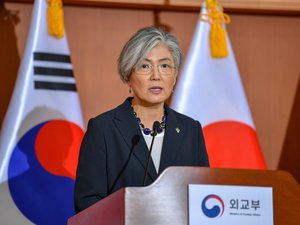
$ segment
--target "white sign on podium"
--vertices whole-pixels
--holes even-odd
[[[216,225],[274,225],[273,216],[273,206],[272,187],[259,187],[239,186],[217,185],[208,185],[190,184],[188,193],[189,195],[189,225],[204,225],[202,224]]]

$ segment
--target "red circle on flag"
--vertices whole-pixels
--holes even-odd
[[[261,150],[255,130],[251,127],[243,123],[235,121],[222,121],[207,125],[203,129],[206,145],[209,157],[210,165],[211,167],[232,168],[262,169],[266,169],[266,165]]]
[[[37,157],[40,163],[48,172],[56,175],[65,176],[75,180],[79,153],[81,142],[84,134],[81,128],[77,125],[73,123],[68,121],[58,120],[53,120],[48,122],[42,127],[37,136],[35,144],[35,149]]]

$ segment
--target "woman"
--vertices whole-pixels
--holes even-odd
[[[126,99],[124,103],[112,110],[102,114],[90,120],[81,147],[75,187],[75,210],[79,212],[117,190],[123,187],[140,186],[151,184],[163,170],[170,166],[209,166],[209,163],[200,123],[184,115],[178,113],[168,107],[165,102],[170,96],[176,82],[181,61],[181,50],[177,41],[171,34],[154,27],[140,29],[126,44],[120,55],[118,62],[119,75],[124,83],[128,85],[132,97]],[[144,176],[147,163],[147,158],[153,137],[153,125],[155,121],[159,121],[155,130],[155,136],[148,173]]]

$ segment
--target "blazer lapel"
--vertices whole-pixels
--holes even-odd
[[[179,119],[173,111],[167,106],[165,106],[167,115],[167,121],[165,133],[162,150],[159,170],[159,174],[165,169],[169,166],[174,165],[174,163],[176,159],[177,154],[179,153],[181,149],[180,149],[185,128],[185,126]]]
[[[128,146],[128,154],[130,153],[129,151],[132,146],[132,140],[133,136],[137,134],[138,135],[140,136],[140,140],[133,152],[133,156],[137,159],[144,169],[145,172],[146,168],[146,167],[148,155],[149,151],[147,145],[139,127],[139,126],[136,121],[136,119],[132,111],[130,104],[130,98],[128,98],[123,104],[116,108],[116,112],[114,121],[116,125]],[[148,174],[151,178],[153,182],[156,178],[157,178],[158,174],[156,171],[152,158],[150,158],[150,162]]]

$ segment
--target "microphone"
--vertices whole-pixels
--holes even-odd
[[[151,134],[153,138],[152,139],[152,140],[149,151],[147,161],[144,177],[143,186],[145,186],[146,185],[147,175],[149,168],[150,161],[152,150],[153,145],[155,136],[157,135],[157,132],[160,126],[160,122],[156,121],[153,124],[153,130],[152,134]]]
[[[120,171],[117,176],[112,185],[109,189],[108,194],[110,194],[114,188],[117,183],[117,181],[118,181],[125,170],[129,162],[133,152],[133,150],[138,143],[139,143],[140,139],[140,135],[135,134],[132,138],[131,141],[131,147],[129,155],[125,163]]]

